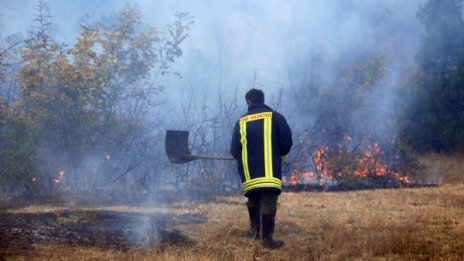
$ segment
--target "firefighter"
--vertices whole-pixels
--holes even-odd
[[[264,248],[278,248],[283,246],[283,241],[273,239],[278,197],[280,195],[282,186],[281,169],[281,162],[290,151],[292,144],[292,134],[285,118],[279,113],[264,104],[264,94],[262,90],[252,89],[246,93],[245,97],[248,109],[247,113],[238,120],[235,126],[232,139],[230,152],[238,163],[238,170],[242,183],[244,194],[248,199],[246,203],[249,215],[250,223],[250,233],[254,238],[259,239],[261,229]]]

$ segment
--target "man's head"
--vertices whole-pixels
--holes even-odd
[[[250,106],[253,104],[263,104],[265,100],[264,98],[264,94],[262,90],[256,89],[253,88],[247,92],[245,96],[248,106]]]

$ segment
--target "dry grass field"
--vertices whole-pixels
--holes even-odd
[[[285,240],[285,247],[275,250],[262,249],[260,242],[247,236],[248,223],[246,210],[244,205],[245,199],[241,196],[222,197],[213,202],[184,202],[168,207],[168,211],[181,211],[185,209],[199,209],[207,218],[207,222],[194,224],[176,224],[175,226],[188,240],[181,244],[145,247],[118,250],[113,248],[63,245],[40,243],[26,249],[11,247],[0,249],[0,254],[4,260],[464,260],[464,186],[462,174],[464,167],[462,157],[452,158],[448,157],[430,156],[423,161],[435,175],[439,172],[443,179],[443,185],[437,187],[392,189],[321,193],[311,192],[283,193],[279,200],[275,238]],[[33,206],[19,211],[57,211],[53,207],[46,206]],[[130,208],[126,206],[120,206],[118,211],[142,211],[144,208]]]

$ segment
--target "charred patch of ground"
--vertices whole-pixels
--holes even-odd
[[[195,242],[182,234],[180,230],[174,228],[176,224],[185,224],[206,222],[206,217],[199,214],[187,213],[183,214],[149,213],[113,211],[105,210],[61,210],[49,212],[23,213],[0,212],[0,247],[2,256],[14,255],[20,252],[33,250],[36,244],[63,244],[71,246],[87,246],[125,250],[132,248],[156,247],[162,249],[168,245],[191,245]]]

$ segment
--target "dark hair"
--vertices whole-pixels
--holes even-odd
[[[262,90],[256,89],[253,88],[248,91],[245,96],[246,100],[249,101],[253,104],[263,104],[265,99],[264,96],[264,94]]]

